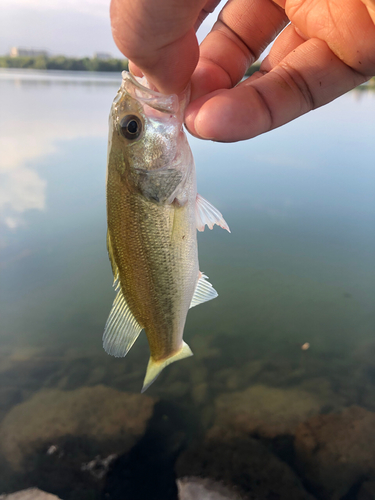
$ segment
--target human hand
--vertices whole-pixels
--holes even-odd
[[[189,131],[197,137],[227,142],[248,139],[282,125],[307,112],[329,102],[375,75],[375,0],[343,0],[339,2],[328,0],[231,0],[223,8],[211,32],[202,43],[199,51],[194,29],[217,4],[220,0],[112,0],[111,11],[114,38],[120,49],[132,61],[131,70],[137,74],[143,72],[160,91],[167,93],[179,93],[187,84],[191,76],[192,88],[192,101],[186,111],[186,124]],[[258,72],[237,86],[247,68],[290,21],[288,25],[276,40]]]

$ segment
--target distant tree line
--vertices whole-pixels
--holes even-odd
[[[109,71],[118,72],[128,69],[128,61],[125,59],[110,59],[106,60],[95,58],[70,58],[63,56],[48,57],[44,56],[30,57],[20,57],[0,56],[0,67],[7,68],[28,68],[32,69],[53,70],[86,71]]]
[[[255,63],[251,65],[248,69],[245,74],[245,76],[249,77],[250,76],[254,73],[259,70],[261,62],[256,62]]]
[[[128,59],[110,59],[106,60],[97,58],[70,58],[63,56],[48,57],[44,56],[30,57],[20,57],[0,56],[0,68],[26,68],[48,70],[46,69],[55,70],[84,71],[115,72],[120,72],[124,70],[128,70]],[[256,62],[249,67],[245,74],[246,78],[250,76],[254,73],[259,70],[261,62]],[[375,76],[367,85],[359,87],[360,89],[371,88],[375,88]]]
[[[29,56],[20,57],[0,56],[0,67],[7,68],[26,68],[48,70],[46,69],[55,70],[84,71],[109,71],[118,72],[128,69],[128,61],[125,59],[110,59],[106,60],[95,58],[70,58],[63,56],[56,56],[52,57],[40,56],[35,57]],[[259,71],[260,63],[256,62],[246,71],[246,76],[251,76],[254,72]]]

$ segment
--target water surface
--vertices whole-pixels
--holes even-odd
[[[198,191],[223,212],[233,234],[216,228],[199,235],[200,266],[218,291],[220,298],[190,311],[184,336],[196,356],[168,367],[147,392],[151,396],[186,405],[195,412],[198,427],[208,428],[215,419],[215,402],[221,395],[243,391],[255,384],[283,388],[303,388],[320,397],[329,386],[325,412],[340,410],[354,404],[375,412],[375,307],[375,183],[373,125],[375,113],[375,92],[352,91],[335,102],[277,130],[249,141],[235,144],[216,144],[189,138],[197,166]],[[137,394],[141,387],[148,359],[148,346],[143,334],[125,359],[113,359],[103,352],[100,337],[114,297],[110,267],[106,252],[105,181],[108,111],[120,82],[120,75],[6,70],[0,72],[0,136],[1,319],[0,354],[1,416],[45,387],[69,390],[101,384]],[[300,350],[308,342],[310,349]]]

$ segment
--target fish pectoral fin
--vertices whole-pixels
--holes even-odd
[[[183,341],[182,347],[179,351],[168,358],[160,361],[155,361],[150,357],[143,385],[141,392],[145,392],[150,385],[154,382],[164,368],[170,364],[174,362],[185,358],[193,355],[193,354],[189,346]]]
[[[200,272],[198,281],[195,290],[190,306],[190,308],[205,302],[213,299],[217,297],[218,295],[217,291],[215,290],[210,282],[205,280],[209,278],[207,276]]]
[[[208,201],[198,194],[197,193],[196,202],[196,226],[199,231],[203,231],[206,224],[211,230],[215,224],[230,232],[229,228],[221,213],[211,204]]]
[[[114,301],[110,314],[106,323],[103,338],[103,345],[104,349],[107,353],[116,357],[124,357],[128,352],[138,337],[142,329],[142,328],[138,323],[128,306],[123,295],[122,289],[120,288]]]

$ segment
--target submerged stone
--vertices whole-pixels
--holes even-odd
[[[223,498],[239,498],[243,500],[268,500],[272,499],[285,500],[315,500],[312,496],[305,490],[298,477],[288,465],[273,454],[259,441],[244,434],[238,434],[218,428],[210,430],[203,442],[197,442],[180,455],[176,464],[176,473],[179,478],[194,477],[199,477],[211,482],[218,482],[234,493],[232,497]],[[196,496],[197,499],[212,498],[204,496]],[[214,495],[211,500],[217,500]]]
[[[362,484],[358,493],[357,498],[356,500],[373,500],[375,497],[375,480],[371,481],[366,481]]]
[[[293,434],[298,424],[319,412],[325,401],[310,392],[297,388],[276,388],[259,384],[250,387],[245,390],[221,395],[215,400],[216,414],[215,425],[219,427],[228,427],[240,432],[260,435],[264,437],[272,438],[282,434]]]
[[[203,479],[198,477],[188,477],[177,480],[178,490],[178,500],[242,500],[232,489],[227,488],[218,482],[207,479]]]
[[[122,392],[103,385],[92,387],[85,387],[70,391],[55,389],[41,390],[26,401],[12,408],[1,423],[0,432],[1,453],[14,469],[19,469],[25,456],[31,454],[45,445],[47,451],[55,442],[65,436],[85,437],[100,442],[110,441],[116,444],[116,449],[112,452],[123,452],[133,446],[135,442],[145,431],[147,422],[152,415],[155,399],[145,395]]]
[[[367,478],[375,479],[375,413],[366,410],[357,406],[353,406],[338,414],[318,415],[299,425],[295,438],[296,464],[300,472],[319,495],[323,499],[336,500],[340,499],[349,492],[350,488]]]
[[[0,495],[0,500],[60,500],[58,496],[42,491],[37,488],[28,488],[28,489],[9,494]]]

